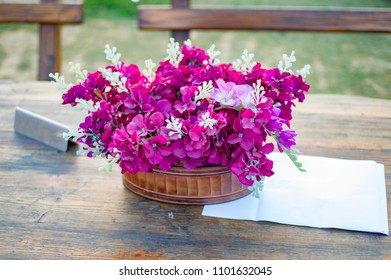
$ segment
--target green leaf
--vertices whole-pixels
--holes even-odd
[[[260,198],[260,193],[263,189],[264,185],[264,182],[263,177],[261,181],[259,181],[254,178],[254,183],[253,185],[248,187],[249,190],[252,191],[252,196],[258,199]]]
[[[283,150],[285,154],[287,154],[290,159],[297,168],[298,170],[302,172],[306,172],[307,171],[303,168],[303,164],[302,163],[298,161],[298,159],[297,155],[292,153],[291,151],[287,149],[282,145],[278,143],[279,145]]]

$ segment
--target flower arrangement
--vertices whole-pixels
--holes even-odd
[[[101,156],[107,159],[100,170],[111,170],[113,165],[118,164],[123,173],[151,172],[154,165],[165,171],[174,166],[182,166],[188,170],[203,166],[217,165],[226,166],[245,185],[257,195],[262,186],[263,177],[273,175],[273,162],[266,156],[276,148],[281,152],[285,152],[300,170],[304,171],[292,150],[295,143],[296,133],[290,129],[292,110],[296,100],[303,102],[310,86],[304,80],[311,66],[307,65],[294,74],[290,68],[295,60],[294,52],[289,56],[285,55],[276,68],[264,69],[259,62],[253,61],[254,55],[245,50],[240,60],[233,63],[220,63],[217,57],[221,54],[213,45],[206,51],[194,45],[188,40],[181,46],[170,38],[166,59],[157,66],[150,60],[145,61],[145,70],[140,70],[138,66],[132,64],[128,65],[120,61],[120,55],[115,47],[106,46],[105,55],[112,64],[95,72],[82,71],[79,65],[72,65],[72,70],[76,75],[78,83],[74,85],[65,83],[64,78],[57,73],[50,75],[63,93],[63,103],[81,107],[88,110],[86,117],[77,130],[66,133],[65,139],[72,138],[83,145],[79,153],[91,157]]]

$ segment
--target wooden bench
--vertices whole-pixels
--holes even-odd
[[[380,32],[391,33],[391,9],[375,8],[340,8],[318,7],[314,8],[292,7],[266,7],[256,6],[252,7],[222,8],[191,8],[191,0],[171,0],[171,7],[153,6],[140,6],[139,11],[139,28],[143,30],[172,30],[172,35],[178,42],[182,42],[188,38],[190,30],[257,30],[280,31],[308,31],[331,32]]]
[[[83,7],[82,3],[76,4],[71,4],[63,3],[58,0],[42,0],[33,2],[32,0],[30,4],[22,3],[9,3],[4,1],[0,1],[0,23],[37,23],[40,25],[39,34],[39,59],[38,80],[49,80],[48,73],[60,72],[61,58],[61,25],[66,24],[73,24],[82,23],[83,19]]]

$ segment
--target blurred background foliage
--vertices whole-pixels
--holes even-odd
[[[254,53],[256,60],[261,61],[264,67],[275,67],[283,54],[295,49],[297,58],[296,69],[308,63],[313,67],[307,81],[311,84],[311,92],[351,94],[391,99],[391,34],[364,34],[297,32],[214,31],[193,31],[190,36],[194,44],[207,49],[213,43],[222,53],[220,60],[230,62],[240,57],[244,48]],[[84,0],[85,8],[85,22],[81,25],[68,25],[63,27],[62,38],[63,56],[62,73],[70,82],[72,78],[68,71],[68,62],[80,63],[87,70],[94,71],[107,63],[103,52],[105,44],[115,45],[122,54],[122,60],[128,63],[136,64],[143,68],[144,60],[151,58],[156,62],[163,59],[170,34],[168,31],[143,31],[138,29],[136,13],[138,5],[152,5],[169,4],[169,0],[141,0],[137,5],[130,0]],[[37,25],[26,25],[0,24],[0,79],[35,79],[37,71]],[[316,1],[302,0],[192,0],[193,5],[221,5],[234,7],[241,6],[318,6],[391,8],[391,0],[320,0]]]

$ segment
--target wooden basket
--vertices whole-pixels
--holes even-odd
[[[235,175],[225,167],[216,166],[214,167],[202,167],[192,170],[188,170],[181,167],[174,167],[167,171],[163,171],[157,168],[150,173],[145,173],[139,172],[134,175],[126,172],[123,176],[123,184],[130,190],[139,195],[158,201],[176,204],[195,205],[200,205],[218,203],[224,202],[236,199],[244,196],[250,192],[246,186],[241,184]]]

